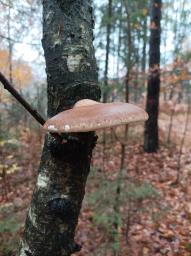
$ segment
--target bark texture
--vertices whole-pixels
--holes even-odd
[[[74,134],[61,135],[65,138],[65,143],[61,144],[50,135],[46,135],[36,186],[33,193],[32,200],[28,213],[26,221],[24,234],[19,252],[19,256],[68,256],[80,250],[80,246],[74,242],[75,231],[81,206],[85,191],[85,186],[90,167],[90,162],[93,148],[96,142],[96,136],[92,133]],[[100,90],[97,84],[97,69],[92,42],[93,40],[93,35],[92,31],[94,24],[92,13],[91,0],[43,0],[43,37],[42,42],[45,54],[48,89],[48,116],[51,117],[59,112],[69,108],[77,101],[84,98],[89,98],[95,100],[99,100],[100,96]]]
[[[160,84],[160,51],[161,29],[161,12],[162,0],[151,0],[151,29],[150,42],[149,65],[149,73],[148,82],[147,95],[146,110],[149,115],[149,119],[146,123],[145,127],[144,148],[147,153],[156,152],[159,146],[158,129],[158,118],[159,106]]]

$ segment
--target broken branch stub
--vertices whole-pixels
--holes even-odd
[[[89,99],[85,99],[77,102],[72,109],[67,110],[60,113],[45,122],[44,129],[52,133],[84,132],[95,131],[101,129],[123,125],[136,122],[145,121],[148,119],[148,114],[142,109],[134,105],[127,103],[120,102],[106,103],[100,103]]]

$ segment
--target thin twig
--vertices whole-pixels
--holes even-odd
[[[115,130],[115,129],[112,128],[111,130],[114,136],[114,137],[121,145],[126,146],[128,143],[126,141],[127,138],[120,138],[117,134]]]
[[[40,46],[40,42],[39,44],[37,43],[30,43],[19,41],[9,37],[5,36],[1,34],[0,33],[0,38],[11,41],[12,42],[16,44],[21,44],[35,46]]]
[[[176,99],[175,103],[172,108],[170,118],[169,129],[168,130],[167,143],[169,144],[171,140],[171,135],[173,124],[174,117],[175,113],[175,109],[177,104],[177,99]]]
[[[188,127],[190,114],[191,108],[190,102],[188,102],[188,106],[186,116],[186,120],[183,134],[181,142],[180,147],[178,158],[177,165],[177,174],[176,183],[178,184],[180,180],[180,175],[181,161],[182,153],[184,145],[186,135]]]

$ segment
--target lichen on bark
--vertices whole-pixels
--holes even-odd
[[[36,185],[33,194],[31,203],[26,220],[23,238],[18,255],[23,256],[68,256],[75,252],[80,250],[80,246],[74,242],[75,231],[81,206],[85,191],[85,186],[90,167],[90,163],[92,152],[96,142],[96,135],[92,132],[87,133],[72,134],[64,135],[65,143],[61,144],[50,135],[46,136]],[[69,108],[77,101],[84,98],[89,98],[95,100],[99,100],[100,96],[100,90],[97,84],[97,69],[92,41],[93,41],[93,20],[91,2],[90,0],[85,1],[79,0],[75,1],[47,0],[43,0],[43,37],[42,42],[45,54],[48,90],[48,116],[51,117],[59,112]]]

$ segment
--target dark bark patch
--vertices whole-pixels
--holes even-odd
[[[71,200],[67,199],[58,198],[53,200],[52,200],[48,203],[49,205],[50,212],[56,216],[58,218],[59,218],[64,221],[69,223],[70,222],[77,216],[75,215],[79,213],[78,212],[76,209],[76,206]]]
[[[30,252],[26,250],[25,249],[25,254],[28,256],[32,256],[34,255]]]

